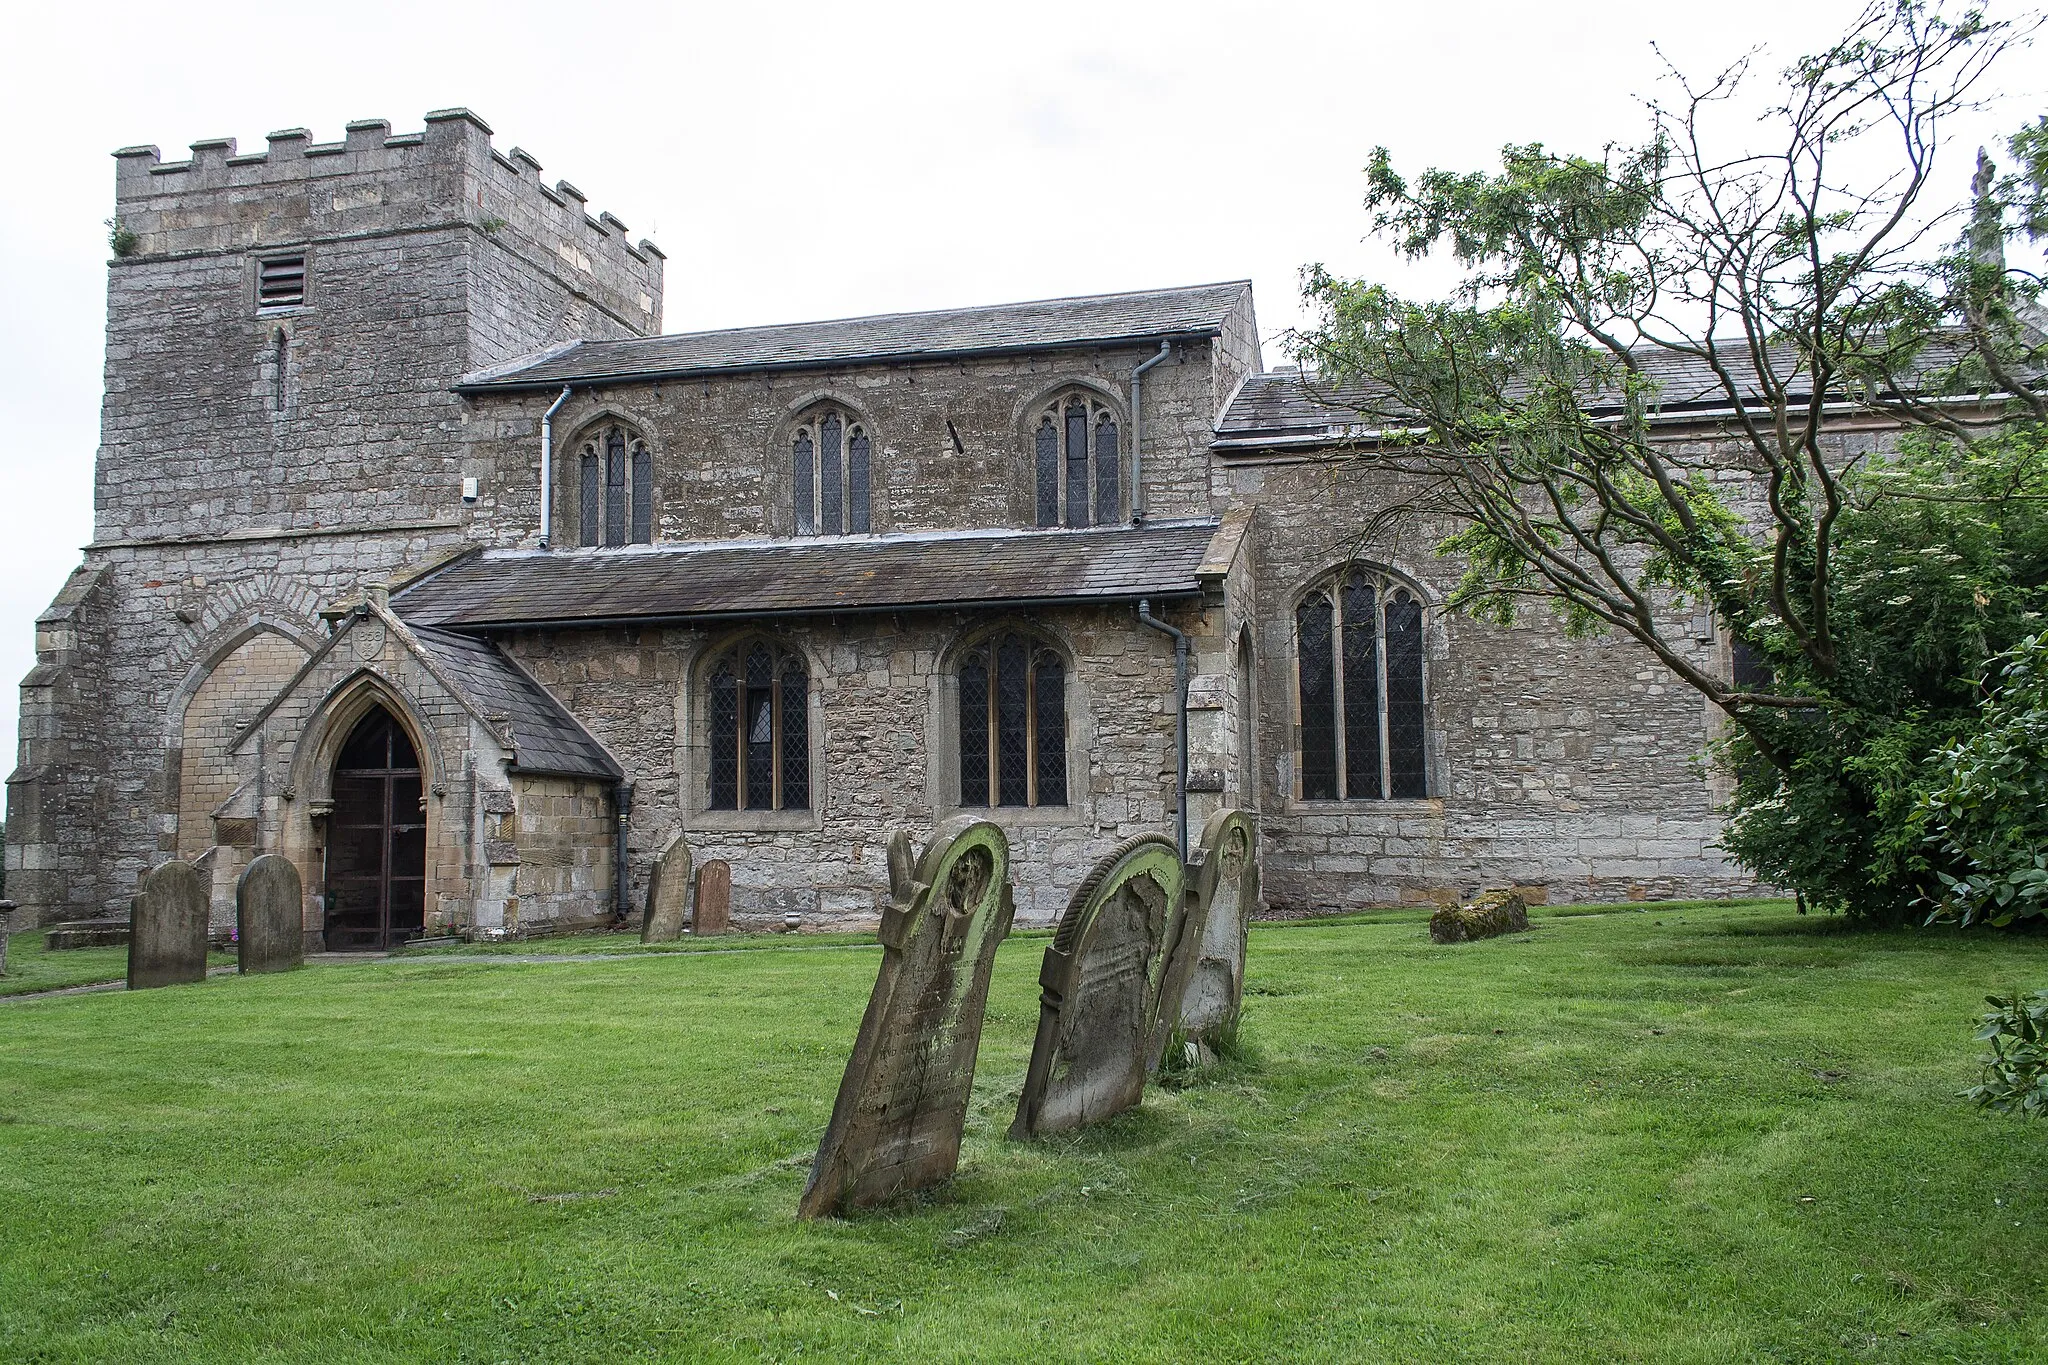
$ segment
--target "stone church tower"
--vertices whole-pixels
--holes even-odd
[[[351,123],[342,142],[315,144],[301,128],[271,133],[266,150],[240,155],[232,139],[193,143],[189,159],[166,163],[152,146],[117,151],[116,208],[121,254],[110,263],[102,445],[98,451],[93,544],[37,628],[37,665],[22,683],[19,765],[8,779],[8,889],[35,923],[121,912],[148,861],[221,849],[213,885],[232,894],[234,865],[268,846],[262,798],[227,753],[236,736],[328,639],[322,609],[494,531],[502,489],[467,461],[476,416],[451,388],[460,376],[569,341],[654,335],[662,321],[663,257],[608,213],[592,217],[574,186],[545,184],[531,155],[493,150],[488,127],[468,110],[429,113],[423,132],[394,136],[384,121]]]

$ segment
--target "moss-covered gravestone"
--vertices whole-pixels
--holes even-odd
[[[671,834],[656,862],[649,882],[641,936],[643,944],[678,941],[686,926],[692,882],[692,854],[679,828]]]
[[[1260,892],[1256,834],[1250,818],[1241,811],[1228,809],[1217,812],[1207,823],[1187,868],[1187,930],[1165,973],[1159,1017],[1162,1028],[1195,1044],[1212,1044],[1234,1028],[1242,1005],[1249,918],[1257,906]]]
[[[267,853],[252,860],[238,879],[236,892],[238,972],[245,974],[284,971],[304,964],[303,885],[296,866],[286,857]]]
[[[1429,925],[1431,940],[1440,944],[1464,942],[1529,930],[1526,900],[1518,890],[1488,892],[1469,904],[1443,907],[1432,914]]]
[[[1021,1139],[1083,1127],[1132,1107],[1140,1102],[1148,1068],[1148,1044],[1154,1031],[1161,951],[1172,919],[1181,914],[1183,871],[1174,842],[1159,835],[1140,835],[1117,846],[1098,863],[1067,905],[1041,967],[1041,1013],[1030,1066],[1010,1136]]]
[[[132,990],[203,981],[206,973],[206,948],[209,913],[209,890],[206,880],[190,862],[172,859],[150,870],[143,878],[133,904],[127,985]]]
[[[1014,912],[1006,840],[997,825],[960,816],[941,826],[911,872],[903,876],[904,859],[892,858],[892,893],[879,932],[886,952],[800,1205],[799,1217],[816,1218],[874,1205],[949,1180],[957,1166],[995,951],[1008,932]]]

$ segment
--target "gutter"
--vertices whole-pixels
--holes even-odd
[[[565,383],[554,402],[544,414],[541,423],[540,500],[540,516],[539,549],[550,548],[552,521],[552,419],[571,396],[572,388]]]
[[[1146,502],[1142,465],[1141,381],[1144,374],[1166,360],[1172,352],[1172,340],[1161,340],[1158,353],[1138,365],[1132,372],[1130,391],[1130,416],[1132,455],[1132,525],[1142,526],[1145,520]],[[1183,836],[1183,858],[1186,850]]]
[[[1188,744],[1187,709],[1189,687],[1187,670],[1189,646],[1185,633],[1151,615],[1148,600],[1141,599],[1136,609],[1141,624],[1173,637],[1175,648],[1176,743],[1177,753],[1177,847],[1183,864],[1188,856],[1188,816],[1187,812]]]

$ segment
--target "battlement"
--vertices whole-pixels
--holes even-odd
[[[388,120],[351,121],[338,142],[316,142],[307,128],[289,128],[268,134],[266,150],[242,154],[232,137],[192,142],[188,159],[166,162],[155,145],[116,150],[116,221],[134,239],[126,259],[265,249],[424,228],[468,226],[563,277],[565,282],[602,299],[626,324],[643,333],[659,330],[664,255],[649,239],[631,240],[626,224],[609,212],[591,216],[584,193],[564,179],[551,186],[540,180],[541,163],[520,147],[503,154],[492,147],[490,126],[468,109],[429,112],[421,131],[393,134]]]

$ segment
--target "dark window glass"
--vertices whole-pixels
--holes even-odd
[[[1030,804],[1029,707],[1029,656],[1024,640],[1008,635],[996,648],[998,805],[1023,806]]]
[[[746,808],[761,810],[774,808],[776,766],[774,761],[776,733],[774,670],[773,657],[765,645],[756,644],[749,652],[746,660],[742,743],[745,751]]]
[[[580,522],[580,543],[585,546],[594,546],[600,543],[601,485],[599,462],[594,447],[588,447],[581,459],[579,498]]]
[[[809,806],[809,781],[807,677],[802,667],[793,660],[785,660],[781,677],[781,718],[779,739],[781,746],[781,807],[785,809],[803,809]]]
[[[843,428],[840,418],[835,414],[828,414],[820,424],[819,435],[820,483],[820,530],[827,534],[837,534],[843,529],[841,444]]]
[[[986,656],[978,651],[967,656],[960,669],[960,748],[961,806],[983,807],[990,804],[988,773],[989,706],[990,694]]]
[[[1379,799],[1383,794],[1377,642],[1378,609],[1376,587],[1361,574],[1352,574],[1344,587],[1342,640],[1345,759],[1345,795],[1352,799]]]
[[[738,761],[737,740],[739,721],[739,705],[737,681],[730,660],[721,660],[711,675],[709,716],[710,738],[709,806],[713,809],[736,809],[738,804]]]
[[[1745,643],[1738,638],[1731,642],[1732,681],[1737,688],[1748,689],[1768,688],[1774,684],[1775,676],[1770,666]]]
[[[1067,525],[1079,527],[1089,525],[1088,430],[1086,409],[1078,400],[1068,405],[1065,412]]]
[[[848,440],[847,529],[853,533],[867,533],[870,529],[870,440],[864,430],[855,427]]]
[[[1120,460],[1118,428],[1113,418],[1106,411],[1098,419],[1095,436],[1096,484],[1096,524],[1101,525],[1115,525],[1121,518],[1119,476]]]
[[[1059,507],[1060,468],[1057,430],[1052,417],[1048,415],[1043,418],[1036,435],[1037,525],[1044,527],[1057,526],[1060,520]]]
[[[615,427],[607,435],[605,441],[606,488],[605,509],[605,545],[610,546],[623,545],[626,540],[626,455],[623,433]]]
[[[1391,795],[1397,799],[1418,799],[1427,796],[1425,745],[1426,718],[1423,685],[1422,609],[1419,602],[1403,589],[1390,593],[1385,606],[1387,693],[1388,764],[1391,781]]]
[[[796,527],[799,534],[807,535],[816,533],[813,440],[808,430],[799,430],[792,443],[792,470],[794,493]]]
[[[631,540],[638,544],[650,544],[652,540],[653,464],[651,452],[643,445],[636,442],[632,450],[632,491]]]
[[[1049,651],[1039,651],[1033,676],[1036,772],[1036,805],[1047,806],[1067,804],[1064,711],[1064,668],[1058,657]]]
[[[1338,795],[1336,754],[1337,742],[1332,607],[1329,597],[1317,592],[1302,602],[1297,611],[1299,686],[1301,704],[1302,794],[1306,799],[1336,799]]]

